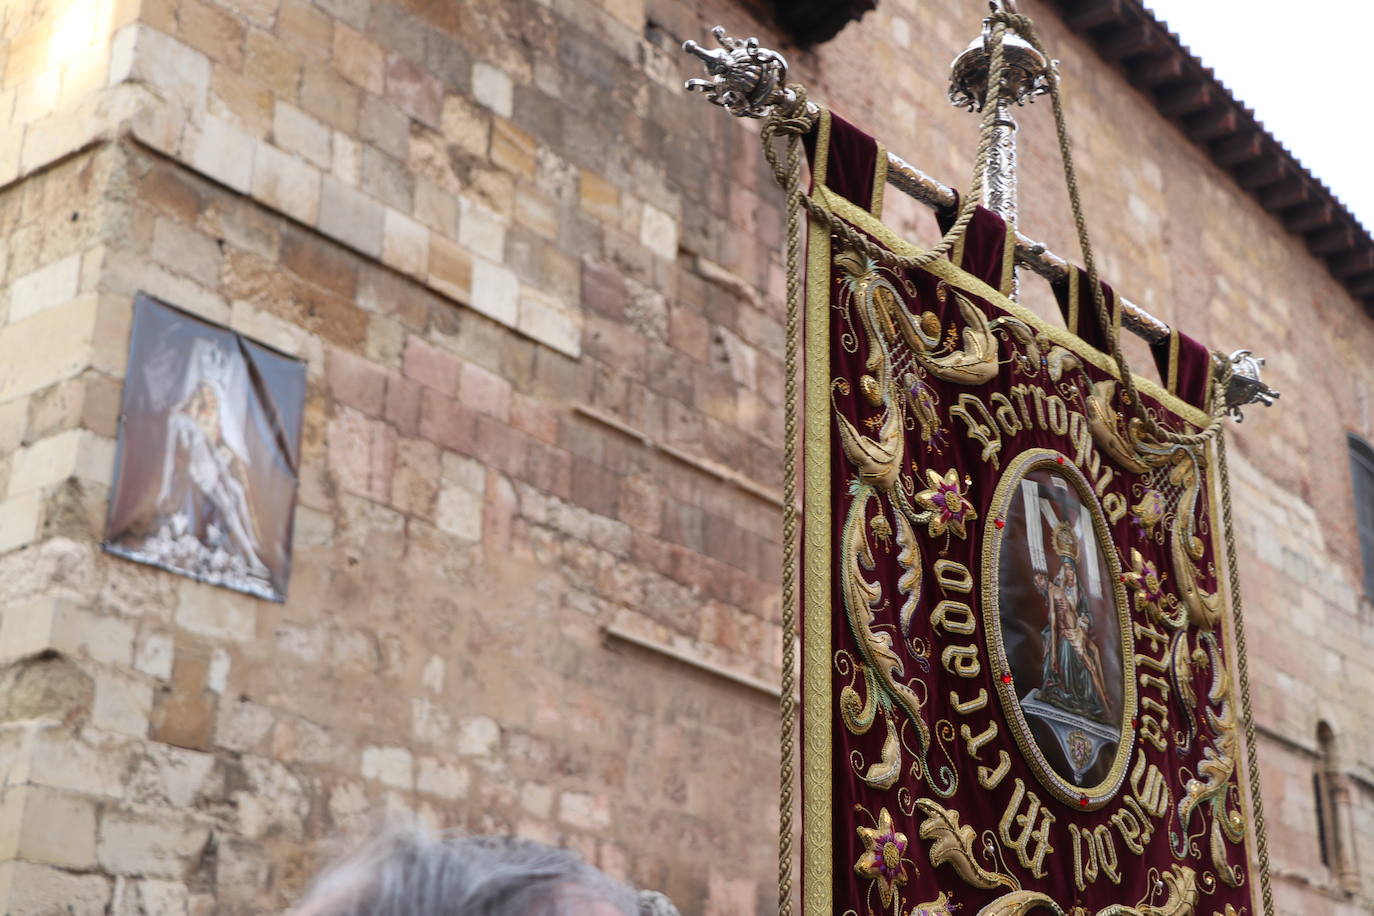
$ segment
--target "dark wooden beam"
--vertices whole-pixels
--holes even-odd
[[[1327,263],[1332,274],[1338,279],[1344,281],[1348,278],[1374,270],[1374,248],[1367,245],[1345,253],[1328,258]]]
[[[1195,112],[1212,104],[1217,94],[1213,84],[1199,81],[1156,93],[1157,106],[1161,113],[1171,119]]]
[[[1336,225],[1307,234],[1305,238],[1309,251],[1319,256],[1328,256],[1335,255],[1348,251],[1356,241],[1355,233],[1349,225]]]
[[[1214,161],[1224,167],[1231,167],[1257,159],[1264,153],[1263,135],[1258,132],[1249,132],[1223,140],[1211,146],[1210,150]]]
[[[1335,218],[1335,209],[1329,202],[1320,200],[1316,202],[1298,207],[1283,214],[1283,222],[1288,231],[1299,234],[1305,234],[1317,229],[1330,226]]]
[[[1159,30],[1144,22],[1138,22],[1116,28],[1097,41],[1101,52],[1111,59],[1123,59],[1150,51],[1159,46],[1163,37]]]
[[[1123,7],[1120,0],[1081,0],[1065,13],[1063,18],[1073,31],[1086,31],[1121,18],[1123,14]]]
[[[1223,105],[1214,107],[1187,116],[1183,119],[1181,126],[1185,134],[1196,142],[1206,142],[1234,135],[1241,125],[1241,118],[1233,107]]]
[[[1357,299],[1374,295],[1374,271],[1347,278],[1345,282],[1346,287]]]
[[[1285,210],[1308,202],[1313,196],[1312,184],[1303,176],[1295,176],[1287,180],[1265,188],[1259,193],[1259,202],[1264,209],[1271,212]]]
[[[831,39],[850,22],[859,19],[868,12],[876,8],[877,0],[774,0],[774,7],[779,24],[801,45],[807,47],[823,43]]]
[[[1289,163],[1277,155],[1264,155],[1257,161],[1238,167],[1235,171],[1236,182],[1243,188],[1252,191],[1273,184],[1289,175]]]
[[[1133,85],[1143,89],[1149,89],[1162,84],[1180,80],[1186,75],[1186,59],[1179,55],[1166,53],[1162,55],[1135,59],[1130,62],[1128,68],[1128,76]]]

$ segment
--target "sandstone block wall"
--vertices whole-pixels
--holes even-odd
[[[759,3],[658,0],[63,0],[6,4],[0,25],[0,657],[0,895],[11,913],[252,913],[287,904],[336,835],[381,810],[409,810],[445,827],[517,833],[574,847],[599,867],[669,893],[686,913],[766,913],[773,893],[778,629],[781,211],[752,128],[680,93],[691,68],[675,47],[717,23],[782,44]],[[1064,66],[1085,196],[1106,276],[1136,301],[1224,350],[1247,345],[1268,356],[1281,407],[1251,413],[1232,447],[1266,795],[1282,912],[1349,912],[1374,896],[1374,675],[1344,451],[1346,431],[1373,436],[1367,401],[1374,327],[1313,259],[1045,9],[1030,7]],[[306,360],[309,374],[293,576],[286,604],[263,603],[100,553],[134,292],[143,290]],[[796,79],[935,176],[964,183],[974,144],[974,120],[944,104],[947,61],[977,30],[978,9],[951,1],[883,0],[878,11],[814,53],[791,52]],[[1073,252],[1047,109],[1023,112],[1023,226],[1063,254]],[[1344,887],[1319,859],[1311,784],[1319,719],[1337,734],[1351,864]],[[930,215],[910,208],[909,226],[930,239]],[[1029,280],[1026,299],[1042,309],[1048,297]]]

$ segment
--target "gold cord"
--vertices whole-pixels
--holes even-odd
[[[1273,898],[1270,880],[1270,868],[1259,774],[1258,752],[1250,698],[1243,606],[1241,596],[1236,541],[1232,518],[1232,503],[1225,434],[1217,437],[1217,461],[1220,478],[1224,533],[1227,553],[1228,575],[1231,593],[1232,614],[1241,701],[1242,724],[1245,734],[1249,790],[1254,828],[1263,911],[1267,916],[1273,916]]]
[[[797,398],[798,392],[797,369],[800,338],[801,292],[799,263],[801,246],[800,193],[800,137],[797,133],[788,147],[786,169],[787,246],[786,253],[787,296],[785,332],[784,385],[784,488],[781,611],[783,653],[779,707],[781,716],[780,757],[778,906],[780,916],[791,916],[792,825],[795,736],[795,648],[797,624],[796,590],[797,570]],[[801,104],[805,105],[805,93],[800,92]]]

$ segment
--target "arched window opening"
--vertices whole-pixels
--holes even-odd
[[[1363,577],[1365,594],[1374,599],[1374,448],[1357,436],[1349,435],[1348,440],[1354,499],[1363,565]]]
[[[1345,846],[1343,801],[1344,793],[1334,732],[1327,722],[1323,721],[1318,724],[1316,735],[1318,758],[1313,775],[1314,799],[1321,860],[1341,885],[1349,888],[1356,877]]]

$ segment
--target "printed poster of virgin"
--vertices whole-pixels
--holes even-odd
[[[124,387],[115,474],[104,543],[107,552],[269,600],[284,601],[290,572],[293,512],[298,482],[300,436],[307,374],[304,363],[140,293],[136,299],[127,375]]]

